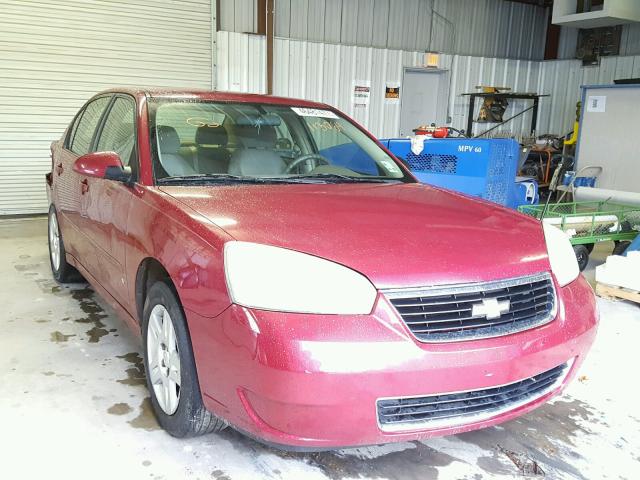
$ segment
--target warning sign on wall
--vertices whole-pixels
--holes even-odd
[[[355,81],[354,84],[353,96],[353,100],[354,106],[359,107],[366,107],[369,105],[370,97],[370,92],[371,88],[370,85],[370,81]]]
[[[385,103],[390,104],[394,104],[399,102],[400,96],[400,83],[387,82],[385,89]]]

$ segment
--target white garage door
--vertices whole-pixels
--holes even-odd
[[[52,140],[58,139],[76,111],[89,97],[101,90],[116,86],[179,87],[212,88],[212,0],[0,0],[0,215],[46,212],[47,206],[43,175],[50,170],[49,146]]]

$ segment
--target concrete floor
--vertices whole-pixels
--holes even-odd
[[[46,240],[46,219],[0,220],[0,300],[4,313],[0,317],[0,373],[0,470],[3,478],[128,479],[310,479],[456,479],[523,478],[520,471],[539,469],[533,476],[560,479],[640,478],[640,420],[635,352],[640,334],[640,307],[630,303],[599,300],[602,322],[596,343],[577,380],[562,397],[517,420],[485,430],[434,440],[312,454],[286,453],[269,449],[230,430],[196,439],[175,440],[159,429],[149,408],[148,393],[144,384],[139,345],[134,337],[93,292],[84,285],[62,288],[50,278]],[[594,259],[606,257],[606,244],[597,248]]]

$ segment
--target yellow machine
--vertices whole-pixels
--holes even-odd
[[[575,146],[577,142],[579,129],[579,123],[581,108],[581,102],[576,103],[576,119],[574,123],[574,126],[572,134],[570,138],[564,141],[564,145]]]

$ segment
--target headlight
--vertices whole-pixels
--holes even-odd
[[[376,295],[376,289],[364,276],[342,265],[310,255],[282,248],[246,242],[231,241],[225,244],[224,253],[224,261],[226,280],[232,301],[237,304],[258,309],[302,313],[325,314],[369,314],[372,310]]]
[[[545,239],[552,271],[561,287],[565,286],[575,280],[579,274],[579,268],[573,248],[567,236],[561,230],[554,226],[546,224],[543,224]]]

